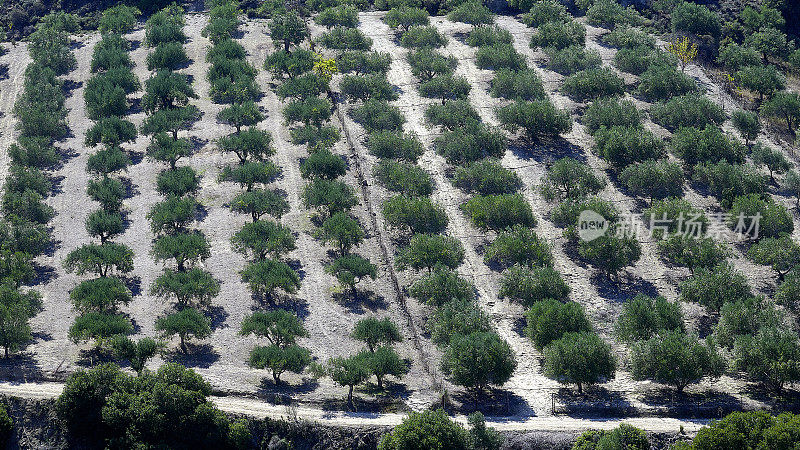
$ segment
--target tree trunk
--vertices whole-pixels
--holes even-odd
[[[4,353],[6,360],[9,356],[9,350],[8,346],[5,346],[4,349]]]
[[[581,394],[582,392],[582,384],[581,382],[577,382],[578,393]]]
[[[280,384],[280,380],[279,378],[280,374],[273,370],[272,376],[273,375],[274,382],[276,386]]]
[[[379,389],[383,390],[382,377],[384,376],[380,375],[377,375],[376,373],[377,380],[377,384]]]
[[[355,410],[353,402],[353,392],[354,386],[352,385],[349,386],[348,397],[348,404],[351,410]]]
[[[185,343],[185,336],[182,334],[180,334],[180,346],[183,353],[185,354],[187,353],[187,349]]]

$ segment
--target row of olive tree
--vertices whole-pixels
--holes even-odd
[[[227,53],[241,66],[247,68],[246,72],[231,80],[254,85],[254,95],[234,100],[232,107],[252,111],[245,121],[227,121],[236,128],[234,132],[218,141],[219,150],[234,154],[238,160],[236,164],[227,166],[220,175],[220,181],[236,182],[243,191],[231,201],[231,210],[248,215],[253,219],[232,236],[231,241],[233,248],[250,260],[240,273],[243,281],[248,284],[254,296],[274,302],[279,289],[288,294],[296,293],[300,286],[300,276],[287,262],[286,255],[297,247],[294,231],[280,223],[280,219],[290,210],[289,204],[278,191],[266,187],[281,175],[281,169],[268,159],[275,154],[271,134],[256,127],[264,118],[255,103],[261,93],[254,80],[255,71],[245,60],[245,51],[238,42],[230,41],[215,44],[208,56],[217,51]],[[269,345],[257,345],[250,352],[248,365],[253,368],[270,370],[276,385],[280,383],[283,372],[302,374],[312,361],[311,352],[296,341],[308,335],[300,319],[293,313],[281,307],[269,310],[259,310],[244,319],[240,333],[267,339]],[[281,84],[276,88],[282,99],[306,97],[300,92],[309,85],[303,82],[295,84],[290,80],[283,80],[282,70],[290,70],[290,77],[307,80],[306,75],[313,66],[311,55],[298,66],[300,48],[291,48],[301,43],[306,36],[304,23],[297,15],[281,12],[274,15],[269,25],[273,44],[284,48],[268,56],[265,66]],[[225,45],[237,47],[237,52],[225,52]]]
[[[52,181],[49,172],[57,167],[63,157],[53,144],[68,134],[63,81],[59,78],[75,68],[76,60],[70,49],[70,34],[79,30],[77,16],[61,13],[53,13],[43,17],[29,38],[28,50],[32,60],[25,71],[23,85],[14,105],[13,114],[17,121],[18,139],[7,149],[11,163],[3,186],[2,205],[3,218],[0,222],[0,343],[6,356],[31,340],[31,329],[27,321],[41,310],[41,296],[37,291],[22,287],[35,282],[37,276],[33,260],[51,246],[50,230],[47,225],[54,216],[55,210],[44,201],[52,192]]]
[[[82,275],[90,274],[95,277],[81,282],[69,293],[73,306],[79,314],[68,334],[74,342],[93,340],[96,346],[103,349],[113,346],[122,351],[122,342],[131,342],[123,337],[133,331],[132,322],[117,309],[133,300],[124,278],[133,271],[133,251],[125,245],[113,241],[125,231],[126,223],[122,210],[126,190],[122,181],[116,175],[127,170],[132,160],[122,145],[135,141],[137,134],[136,126],[126,119],[130,106],[127,95],[136,92],[142,87],[130,68],[134,65],[129,55],[130,42],[122,36],[135,26],[138,12],[135,8],[120,6],[108,10],[102,15],[103,31],[101,39],[94,47],[91,63],[92,76],[86,83],[84,98],[88,117],[95,122],[86,133],[85,146],[98,149],[88,157],[86,169],[91,176],[87,189],[88,196],[100,204],[100,208],[89,215],[85,223],[88,234],[99,241],[82,245],[68,254],[63,263],[66,270]],[[149,339],[142,347],[147,347],[150,354],[144,355],[140,365],[131,357],[131,364],[139,371],[155,349],[155,342]],[[131,14],[134,19],[131,23],[122,19]]]

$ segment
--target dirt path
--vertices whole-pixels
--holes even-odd
[[[277,420],[302,420],[331,426],[394,426],[400,423],[406,415],[394,413],[352,413],[326,410],[305,406],[291,406],[275,405],[254,399],[230,396],[222,397],[212,396],[211,401],[224,412],[242,414],[256,418],[269,418]],[[682,428],[689,435],[693,435],[709,421],[703,420],[686,420],[663,418],[632,418],[628,419],[606,418],[594,420],[560,416],[525,418],[495,418],[486,416],[486,425],[501,431],[554,431],[577,432],[593,429],[613,429],[623,422],[651,432],[676,433]],[[60,383],[14,383],[0,382],[0,394],[35,399],[52,399],[58,397],[63,390],[64,385]],[[458,415],[453,418],[463,424],[467,423],[466,416]]]

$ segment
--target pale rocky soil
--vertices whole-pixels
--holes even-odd
[[[414,362],[401,387],[391,392],[415,410],[436,400],[441,387],[456,391],[437,369],[441,353],[423,332],[430,309],[394,289],[391,279],[397,243],[378,209],[389,193],[370,176],[377,160],[363,147],[364,131],[345,114],[334,115],[333,124],[348,132],[353,148],[344,137],[334,150],[347,158],[351,168],[343,180],[368,197],[354,209],[369,237],[356,251],[379,265],[379,279],[360,284],[368,299],[357,303],[340,301],[336,280],[324,272],[324,265],[332,259],[327,247],[313,236],[312,212],[304,208],[299,196],[306,181],[300,177],[299,163],[307,154],[305,147],[292,145],[281,111],[284,106],[274,93],[275,83],[263,68],[264,57],[273,50],[264,20],[248,20],[240,29],[249,60],[260,71],[257,80],[265,94],[259,103],[267,118],[257,126],[271,131],[277,152],[273,159],[284,171],[275,186],[285,191],[292,210],[281,221],[297,233],[297,249],[289,255],[302,273],[302,289],[282,304],[300,314],[311,337],[302,341],[319,361],[356,352],[362,345],[348,337],[354,323],[365,315],[388,316],[401,326],[406,340],[397,347],[402,356]],[[215,334],[197,346],[192,356],[182,357],[172,351],[148,364],[155,368],[165,360],[178,360],[196,369],[219,391],[250,396],[288,395],[302,402],[315,403],[341,399],[346,391],[328,381],[284,374],[291,387],[274,388],[267,372],[249,369],[244,361],[257,339],[237,335],[242,319],[260,306],[237,275],[247,261],[231,249],[229,239],[247,219],[228,210],[227,203],[239,190],[238,185],[216,182],[220,169],[236,159],[218,152],[213,140],[234,130],[215,121],[223,106],[210,102],[205,53],[210,44],[200,33],[207,20],[203,14],[188,14],[186,32],[190,39],[185,48],[192,62],[184,71],[192,76],[199,99],[194,102],[204,114],[188,134],[200,143],[197,154],[178,163],[190,165],[203,177],[198,198],[207,212],[195,226],[206,234],[213,249],[204,266],[222,281],[222,293],[213,301]],[[468,197],[447,180],[445,160],[431,149],[436,132],[425,124],[423,113],[432,100],[420,98],[403,49],[379,13],[363,13],[359,27],[373,39],[373,50],[391,53],[393,60],[388,80],[399,89],[400,97],[395,103],[406,116],[405,130],[416,132],[428,149],[419,162],[437,182],[433,199],[445,208],[451,222],[447,233],[461,239],[468,253],[460,271],[476,285],[481,306],[492,316],[498,333],[511,344],[518,358],[518,369],[505,387],[515,420],[508,427],[536,420],[536,427],[573,427],[561,418],[546,426],[553,394],[559,392],[559,385],[541,375],[540,355],[522,334],[524,311],[520,305],[496,298],[501,274],[484,265],[480,248],[493,239],[473,228],[458,206]],[[539,73],[555,105],[568,110],[576,121],[572,132],[563,137],[569,145],[535,147],[516,137],[501,162],[524,180],[523,192],[538,220],[536,232],[551,242],[556,266],[572,289],[572,298],[584,305],[598,332],[611,343],[623,362],[628,350],[613,340],[610,330],[624,300],[641,291],[677,300],[677,284],[689,274],[685,269],[668,267],[659,259],[654,242],[643,242],[641,260],[628,271],[627,281],[620,287],[612,287],[595,276],[595,269],[566,255],[562,231],[547,220],[553,205],[546,202],[536,189],[549,163],[565,155],[579,156],[602,174],[607,165],[592,152],[593,140],[577,119],[585,105],[576,103],[559,92],[563,77],[544,68],[547,57],[527,46],[532,31],[513,17],[499,16],[497,24],[513,33],[515,47]],[[38,264],[51,269],[36,287],[44,296],[45,309],[31,322],[37,338],[23,353],[0,365],[3,374],[14,379],[59,378],[89,363],[83,346],[68,341],[67,332],[75,316],[67,294],[81,279],[61,269],[61,262],[68,252],[90,240],[82,223],[97,206],[86,196],[88,150],[82,140],[91,123],[85,115],[82,84],[89,78],[89,63],[97,35],[76,37],[81,44],[75,50],[79,68],[65,77],[76,86],[67,99],[71,136],[58,145],[70,154],[54,175],[63,178],[48,201],[58,212],[51,225],[57,242],[52,253],[40,257]],[[137,324],[137,336],[155,336],[154,321],[171,307],[149,293],[149,286],[163,268],[149,256],[153,237],[145,215],[160,198],[155,189],[156,174],[165,167],[142,156],[150,138],[141,135],[128,149],[138,156],[124,177],[131,182],[132,196],[124,202],[130,225],[118,240],[135,250],[135,281],[140,288],[132,303],[123,309]],[[459,58],[458,74],[468,79],[473,87],[469,99],[487,124],[498,124],[493,110],[503,102],[487,93],[493,72],[475,67],[475,50],[459,40],[470,27],[434,17],[431,22],[451,38],[441,53]],[[638,409],[640,413],[659,414],[665,407],[644,397],[659,390],[658,384],[632,381],[624,368],[585,405],[612,411]],[[21,44],[0,59],[0,64],[9,64],[9,78],[0,82],[0,174],[4,179],[8,165],[7,148],[14,138],[12,109],[28,57]],[[705,405],[739,403],[741,408],[766,406],[750,397],[743,379],[727,377],[688,388]],[[736,248],[733,262],[758,292],[769,294],[776,284],[771,269],[749,263]],[[640,212],[646,204],[629,197],[611,183],[600,196],[615,203],[622,212]],[[733,102],[711,82],[700,67],[690,66],[687,71],[709,89],[709,97],[730,107]],[[596,39],[604,30],[588,26],[587,46],[600,52],[605,65],[610,66],[615,50],[601,46]],[[716,200],[686,187],[686,198],[709,213],[720,210]],[[134,72],[143,83],[150,75],[144,66],[148,48],[134,44]],[[704,321],[705,311],[695,305],[682,305],[692,328]],[[260,403],[236,406],[233,398],[228,408],[281,409]],[[409,286],[417,274],[396,272],[401,286]],[[139,126],[145,115],[134,106],[129,119]],[[669,137],[669,132],[647,120],[645,124],[660,136]],[[127,36],[137,44],[145,37],[142,28]],[[643,112],[651,105],[634,99]],[[637,77],[624,75],[629,88]],[[310,22],[315,37],[323,30]],[[790,208],[793,200],[776,197]],[[340,104],[343,113],[356,105]],[[795,210],[796,238],[800,229]],[[386,261],[380,242],[388,248]]]

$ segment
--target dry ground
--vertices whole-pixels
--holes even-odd
[[[312,212],[304,208],[299,196],[305,181],[300,177],[299,162],[308,155],[304,147],[291,144],[271,75],[263,70],[264,57],[273,50],[264,20],[249,20],[240,28],[249,61],[260,70],[257,80],[265,94],[259,103],[267,118],[257,126],[270,131],[277,151],[273,159],[284,171],[275,186],[285,191],[292,210],[281,221],[297,233],[297,249],[289,255],[302,274],[302,288],[283,305],[298,312],[310,334],[303,342],[320,362],[357,351],[361,345],[348,336],[356,320],[369,315],[388,316],[401,326],[406,340],[398,346],[401,355],[412,361],[411,371],[391,393],[415,410],[436,400],[441,386],[454,390],[437,369],[440,353],[423,332],[430,309],[394,290],[392,265],[397,246],[377,207],[389,195],[371,176],[376,160],[363,148],[364,130],[343,113],[334,116],[333,124],[347,133],[334,150],[347,157],[351,168],[343,180],[366,195],[354,211],[367,231],[368,239],[356,250],[380,266],[378,280],[361,284],[364,297],[352,302],[341,296],[335,279],[324,272],[324,265],[332,259],[327,247],[313,236]],[[215,315],[213,336],[197,345],[189,358],[170,352],[148,364],[155,368],[165,360],[177,360],[197,369],[219,391],[244,395],[288,395],[302,402],[325,403],[342,397],[346,391],[326,380],[284,375],[291,387],[274,388],[266,371],[248,369],[245,360],[256,339],[237,335],[242,319],[260,306],[238,276],[246,261],[232,250],[229,240],[246,219],[229,211],[227,203],[240,189],[233,184],[216,182],[220,169],[235,159],[216,150],[214,140],[234,130],[215,121],[222,107],[209,99],[205,55],[210,42],[200,34],[208,18],[202,14],[188,14],[186,32],[190,39],[185,48],[192,61],[183,71],[192,76],[199,99],[195,102],[204,115],[187,134],[198,142],[198,153],[178,163],[190,165],[203,177],[198,198],[206,210],[196,227],[207,234],[213,254],[204,264],[222,283],[222,292],[213,302]],[[582,402],[564,396],[557,383],[542,376],[538,352],[522,334],[523,308],[497,296],[501,274],[484,265],[480,249],[493,238],[475,230],[457,206],[467,198],[447,180],[445,160],[431,149],[435,133],[424,123],[423,112],[431,101],[420,97],[403,49],[379,13],[363,13],[359,27],[374,40],[373,50],[391,53],[393,60],[388,76],[401,95],[395,103],[407,117],[406,130],[418,133],[428,149],[419,162],[431,173],[437,185],[432,199],[444,207],[450,219],[448,233],[461,239],[468,253],[460,271],[475,283],[481,305],[491,316],[499,334],[513,346],[519,367],[504,389],[508,413],[519,419],[551,415],[552,394],[559,394],[558,403],[580,404],[601,415],[673,413],[669,400],[652,400],[662,393],[658,384],[632,381],[622,365],[615,378]],[[55,174],[59,187],[48,200],[58,213],[51,224],[56,241],[53,251],[36,261],[45,269],[37,287],[44,296],[44,311],[32,320],[36,340],[23,352],[1,365],[2,373],[10,379],[58,379],[91,362],[85,346],[71,343],[66,334],[75,316],[67,296],[80,279],[60,268],[66,253],[90,240],[82,222],[97,206],[86,196],[86,161],[92,150],[82,144],[90,122],[85,114],[82,85],[89,77],[89,63],[98,35],[77,36],[78,68],[65,77],[72,88],[67,100],[71,136],[59,145],[68,155]],[[626,283],[612,287],[595,276],[595,269],[567,256],[561,230],[547,220],[553,205],[546,202],[536,189],[549,163],[566,154],[577,155],[602,174],[607,166],[592,152],[593,140],[579,121],[559,145],[535,147],[516,137],[501,162],[524,180],[523,192],[538,219],[537,233],[551,242],[556,266],[572,289],[572,298],[585,306],[594,325],[623,361],[628,349],[612,340],[611,328],[624,300],[641,291],[677,300],[677,284],[689,274],[686,270],[666,266],[659,258],[652,242],[643,242],[641,260],[629,270]],[[155,336],[154,321],[170,307],[149,293],[149,286],[163,268],[149,256],[153,237],[145,215],[160,198],[155,189],[155,178],[162,165],[143,156],[149,138],[141,136],[128,148],[136,158],[124,177],[131,185],[131,197],[124,202],[129,226],[119,240],[135,250],[134,286],[138,286],[133,302],[122,310],[135,321],[138,336]],[[487,93],[493,72],[476,68],[473,49],[462,42],[467,26],[432,17],[432,23],[451,38],[442,52],[459,60],[457,74],[466,77],[473,86],[469,99],[486,123],[498,124],[493,110],[502,103]],[[24,45],[17,45],[0,62],[9,65],[9,77],[0,83],[0,176],[5,177],[8,165],[7,149],[14,137],[12,109],[28,59]],[[496,23],[513,34],[515,47],[539,73],[553,102],[578,119],[584,106],[559,93],[563,77],[545,68],[545,55],[528,47],[531,30],[514,17],[500,16]],[[741,378],[725,377],[690,388],[691,395],[677,404],[734,407],[766,407]],[[758,292],[769,294],[776,284],[771,269],[749,263],[737,249],[732,260]],[[622,212],[640,212],[646,205],[609,184],[600,196],[615,203]],[[145,34],[139,29],[128,36],[133,42],[134,72],[143,83],[150,75],[144,64],[148,49],[140,44]],[[734,103],[695,65],[688,72],[708,89],[709,97],[730,107]],[[588,26],[587,46],[600,52],[605,65],[610,65],[615,51],[601,45],[596,38],[606,30]],[[710,213],[720,210],[715,200],[687,187],[686,198]],[[695,305],[683,305],[690,326],[707,323],[705,311]],[[130,119],[139,126],[144,118],[143,112],[134,106]],[[416,276],[395,272],[401,286],[407,286]],[[647,120],[646,125],[662,137],[669,132]],[[800,236],[800,224],[795,210],[795,237]],[[634,98],[643,112],[651,105]],[[637,77],[624,75],[629,86]],[[791,199],[775,197],[790,207]],[[340,104],[344,112],[354,105]],[[314,36],[322,31],[312,24]]]

